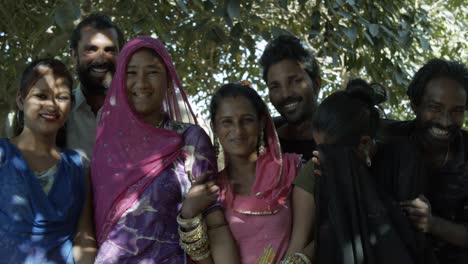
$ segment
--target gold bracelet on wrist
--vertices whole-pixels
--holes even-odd
[[[208,251],[202,253],[198,255],[190,255],[190,258],[195,261],[200,261],[207,258],[211,255],[211,251],[210,250],[206,250]]]
[[[198,215],[193,218],[189,219],[186,219],[182,218],[180,213],[179,213],[176,218],[177,222],[179,225],[180,226],[187,229],[192,229],[198,226],[202,221],[202,219],[203,219],[201,214]]]
[[[179,231],[180,240],[187,243],[191,243],[195,242],[199,240],[204,236],[207,236],[207,228],[205,223],[203,222],[202,222],[193,230],[186,232],[182,230],[180,226],[179,225],[178,233]]]
[[[308,257],[304,254],[299,252],[295,252],[286,256],[280,263],[283,264],[311,264],[311,262]]]
[[[188,243],[181,240],[180,239],[179,243],[183,250],[189,254],[190,254],[193,252],[199,251],[204,248],[209,244],[208,241],[208,237],[206,236],[202,236],[201,239],[198,240],[192,243]]]

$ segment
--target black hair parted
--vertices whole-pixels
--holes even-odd
[[[81,38],[81,30],[88,26],[97,29],[101,30],[108,29],[113,29],[117,32],[118,42],[118,49],[120,50],[123,46],[125,44],[125,40],[123,32],[120,29],[111,19],[109,16],[99,13],[94,13],[84,18],[77,26],[76,26],[71,35],[70,42],[70,49],[76,52],[78,45]]]
[[[315,79],[316,77],[320,76],[320,69],[316,58],[312,50],[306,47],[297,37],[289,35],[282,35],[275,38],[268,43],[260,59],[260,63],[263,69],[263,78],[265,82],[268,82],[267,78],[267,74],[269,69],[272,65],[277,63],[285,59],[289,59],[300,63],[304,65],[304,69],[308,74],[311,79]]]
[[[236,97],[241,96],[247,99],[252,105],[256,111],[258,118],[260,118],[264,116],[268,110],[266,105],[263,100],[260,96],[252,87],[245,85],[241,83],[229,83],[225,84],[218,88],[214,95],[212,96],[211,101],[209,108],[210,116],[211,123],[214,124],[216,115],[218,108],[224,98]]]
[[[407,94],[412,104],[416,106],[420,104],[425,91],[426,86],[431,80],[436,79],[441,77],[445,77],[454,80],[462,85],[467,95],[467,100],[464,106],[468,106],[468,70],[465,64],[459,62],[440,59],[432,59],[426,63],[423,67],[418,70],[414,76],[407,89]]]
[[[375,137],[380,123],[380,119],[379,112],[375,106],[382,101],[376,94],[370,84],[361,79],[353,79],[348,83],[345,91],[339,91],[332,94],[323,100],[316,110],[313,121],[313,129],[318,132],[322,133],[327,139],[334,143],[354,146],[358,145],[361,137],[366,136]]]

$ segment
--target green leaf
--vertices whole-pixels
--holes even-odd
[[[189,13],[185,2],[183,1],[185,0],[177,0],[177,2],[176,0],[177,4],[182,11],[188,14]]]
[[[345,34],[353,45],[357,38],[357,29],[353,26],[351,27],[345,28],[344,31]]]
[[[59,27],[65,29],[73,26],[73,21],[79,18],[81,14],[80,8],[72,1],[67,1],[57,9],[54,15],[55,21]]]
[[[288,31],[284,29],[277,27],[273,27],[271,31],[274,38],[275,38],[282,35],[290,35],[292,34]]]
[[[370,34],[374,37],[377,37],[379,34],[379,25],[375,24],[369,24],[368,26]]]
[[[288,0],[279,0],[279,3],[280,7],[286,10],[288,9]]]
[[[238,18],[240,15],[240,0],[227,0],[227,12],[228,14],[231,19],[236,18]]]
[[[427,39],[423,37],[421,37],[420,40],[420,42],[422,49],[426,51],[430,49],[430,47],[429,43]]]
[[[347,3],[353,6],[356,4],[355,1],[356,0],[347,0]]]

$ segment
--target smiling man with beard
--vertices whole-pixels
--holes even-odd
[[[112,21],[108,16],[101,14],[92,14],[79,23],[72,33],[70,43],[71,54],[76,63],[76,68],[79,81],[79,85],[74,91],[74,95],[75,103],[67,123],[66,144],[67,148],[82,150],[90,159],[96,135],[96,117],[97,113],[102,106],[113,75],[115,71],[116,60],[120,49],[124,43],[124,37],[122,32]]]
[[[412,199],[401,201],[401,207],[415,227],[420,231],[427,234],[432,244],[433,251],[440,263],[468,263],[468,132],[462,129],[467,106],[468,84],[468,70],[464,64],[438,59],[434,59],[425,64],[415,75],[407,90],[416,119],[412,121],[395,122],[383,128],[388,141],[395,145],[403,141],[410,145],[414,143],[416,153],[408,159],[416,162],[403,161],[398,165],[406,170],[414,170],[415,164],[418,159],[413,157],[419,157],[423,168],[418,175],[407,176],[422,179],[420,188],[422,191],[414,194]],[[392,184],[412,181],[401,177],[397,180],[393,179],[388,183]],[[399,186],[394,193],[400,193],[409,186]],[[400,149],[400,155],[406,155],[404,151]]]
[[[317,104],[317,98],[321,83],[320,72],[317,61],[311,50],[305,47],[297,37],[284,35],[273,39],[267,46],[260,60],[263,70],[263,77],[268,87],[270,100],[273,105],[281,115],[284,120],[283,124],[276,123],[281,146],[284,152],[302,154],[304,160],[308,160],[312,158],[312,152],[315,148],[315,145],[312,134],[312,120]]]

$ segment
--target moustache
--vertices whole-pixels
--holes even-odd
[[[112,63],[108,62],[106,63],[94,63],[90,64],[87,68],[87,71],[91,71],[93,69],[91,68],[107,69],[113,72],[115,71],[115,65]]]

